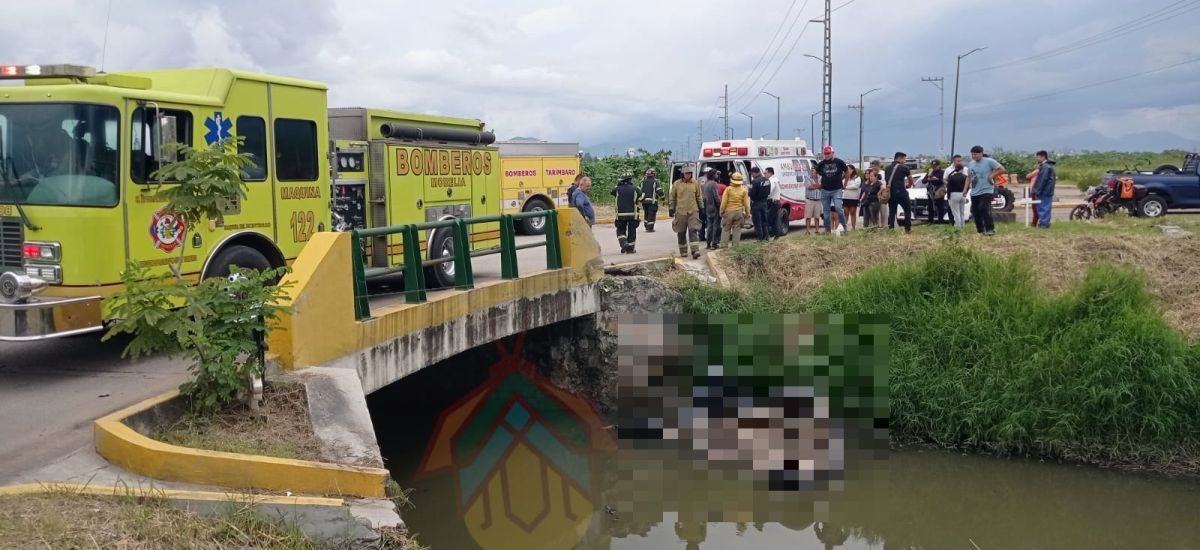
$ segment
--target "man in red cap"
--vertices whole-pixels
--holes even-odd
[[[812,176],[819,179],[820,183],[821,202],[825,233],[828,234],[836,228],[832,227],[832,213],[836,212],[839,225],[846,219],[842,204],[842,192],[850,177],[848,166],[844,161],[835,157],[833,148],[827,144],[823,149],[823,159],[816,166]]]

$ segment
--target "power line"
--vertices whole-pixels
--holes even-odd
[[[762,87],[763,90],[770,86],[774,79],[790,57],[799,41],[803,36],[811,22],[807,22],[799,34],[796,38],[780,63],[772,74],[770,78],[766,81]],[[748,106],[750,102],[745,105],[743,105],[738,109],[743,109]],[[757,94],[751,101],[757,98]]]
[[[1169,5],[1132,20],[1127,21],[1111,29],[1100,32],[1048,51],[982,68],[972,71],[966,74],[975,74],[1051,58],[1073,52],[1114,38],[1121,37],[1130,32],[1145,28],[1200,8],[1195,0],[1179,0]]]
[[[734,93],[737,93],[742,87],[759,68],[770,50],[776,39],[786,23],[787,19],[798,0],[793,0],[787,11],[781,20],[774,35],[760,56],[759,60],[743,80],[739,84],[734,87]]]
[[[745,89],[742,93],[735,96],[733,100],[736,103],[746,96],[757,84],[759,80],[764,75],[766,70],[772,63],[786,41],[791,35],[795,26],[799,21],[804,11],[811,0],[806,0],[793,19],[787,33],[776,47],[770,58],[762,68],[758,75],[751,83],[749,88]],[[756,90],[755,94],[757,97],[758,93]],[[802,29],[801,34],[804,34]]]
[[[1059,90],[1044,93],[1012,100],[963,108],[959,111],[972,112],[1061,95],[1148,75],[1195,63],[1200,62],[1200,56],[1183,61],[1138,72],[1131,74]],[[879,129],[888,129],[926,121],[938,117],[938,113],[931,113],[916,117],[893,122],[875,127]]]
[[[1200,62],[1200,57],[1195,57],[1187,60],[1123,76],[1082,85],[1062,90],[1045,93],[1018,99],[967,108],[962,110],[973,111],[986,109],[1055,96],[1126,80],[1159,72],[1193,63]]]
[[[842,4],[837,7],[832,9],[833,10],[830,11],[835,12],[856,2],[858,0],[848,0]]]

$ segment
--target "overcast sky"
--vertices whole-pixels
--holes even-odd
[[[775,133],[775,100],[759,92],[765,90],[782,97],[782,135],[794,138],[799,127],[807,137],[811,113],[820,108],[821,63],[803,54],[821,55],[821,25],[806,22],[822,15],[823,0],[776,0],[748,3],[711,0],[568,2],[524,0],[443,2],[279,0],[114,0],[103,67],[108,70],[215,65],[315,79],[329,83],[331,106],[369,106],[482,118],[503,138],[525,136],[611,146],[654,144],[679,148],[689,134],[694,142],[703,118],[706,139],[715,139],[721,130],[717,100],[727,82],[731,91],[730,119],[739,138],[749,133],[747,113],[754,116],[756,135]],[[1191,150],[1200,140],[1200,62],[1070,93],[1021,100],[1200,58],[1200,42],[1195,35],[1200,16],[1200,0],[1006,0],[856,0],[833,14],[834,144],[846,156],[857,155],[857,114],[847,109],[868,88],[883,88],[866,98],[867,153],[938,152],[938,90],[922,76],[944,76],[946,88],[946,148],[949,144],[956,55],[980,46],[989,48],[964,59],[957,149],[967,144],[1062,147],[1093,133],[1118,140],[1151,141],[1146,132]],[[1,47],[7,62],[101,64],[108,0],[6,1]],[[1054,50],[1146,16],[1146,26],[1065,54],[981,72],[976,70]]]

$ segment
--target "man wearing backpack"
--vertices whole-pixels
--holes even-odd
[[[762,175],[760,168],[756,166],[751,169],[751,179],[749,193],[751,204],[752,221],[756,237],[760,242],[768,240],[770,235],[768,231],[769,223],[770,205],[769,201],[770,193],[770,181]]]
[[[575,177],[573,182],[567,191],[567,199],[569,207],[575,207],[574,200],[574,195],[575,191],[579,188],[580,182],[584,177],[584,174],[580,173],[575,176]]]

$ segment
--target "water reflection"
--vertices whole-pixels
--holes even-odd
[[[1121,474],[1088,468],[928,452],[893,452],[884,463],[846,464],[845,482],[821,490],[773,491],[675,449],[619,448],[605,419],[585,399],[554,387],[522,358],[519,341],[510,349],[488,347],[442,368],[426,369],[401,385],[372,396],[371,406],[388,466],[401,485],[414,488],[414,506],[403,517],[422,542],[435,550],[622,549],[943,549],[1005,549],[1200,548],[1200,488],[1195,483]]]

